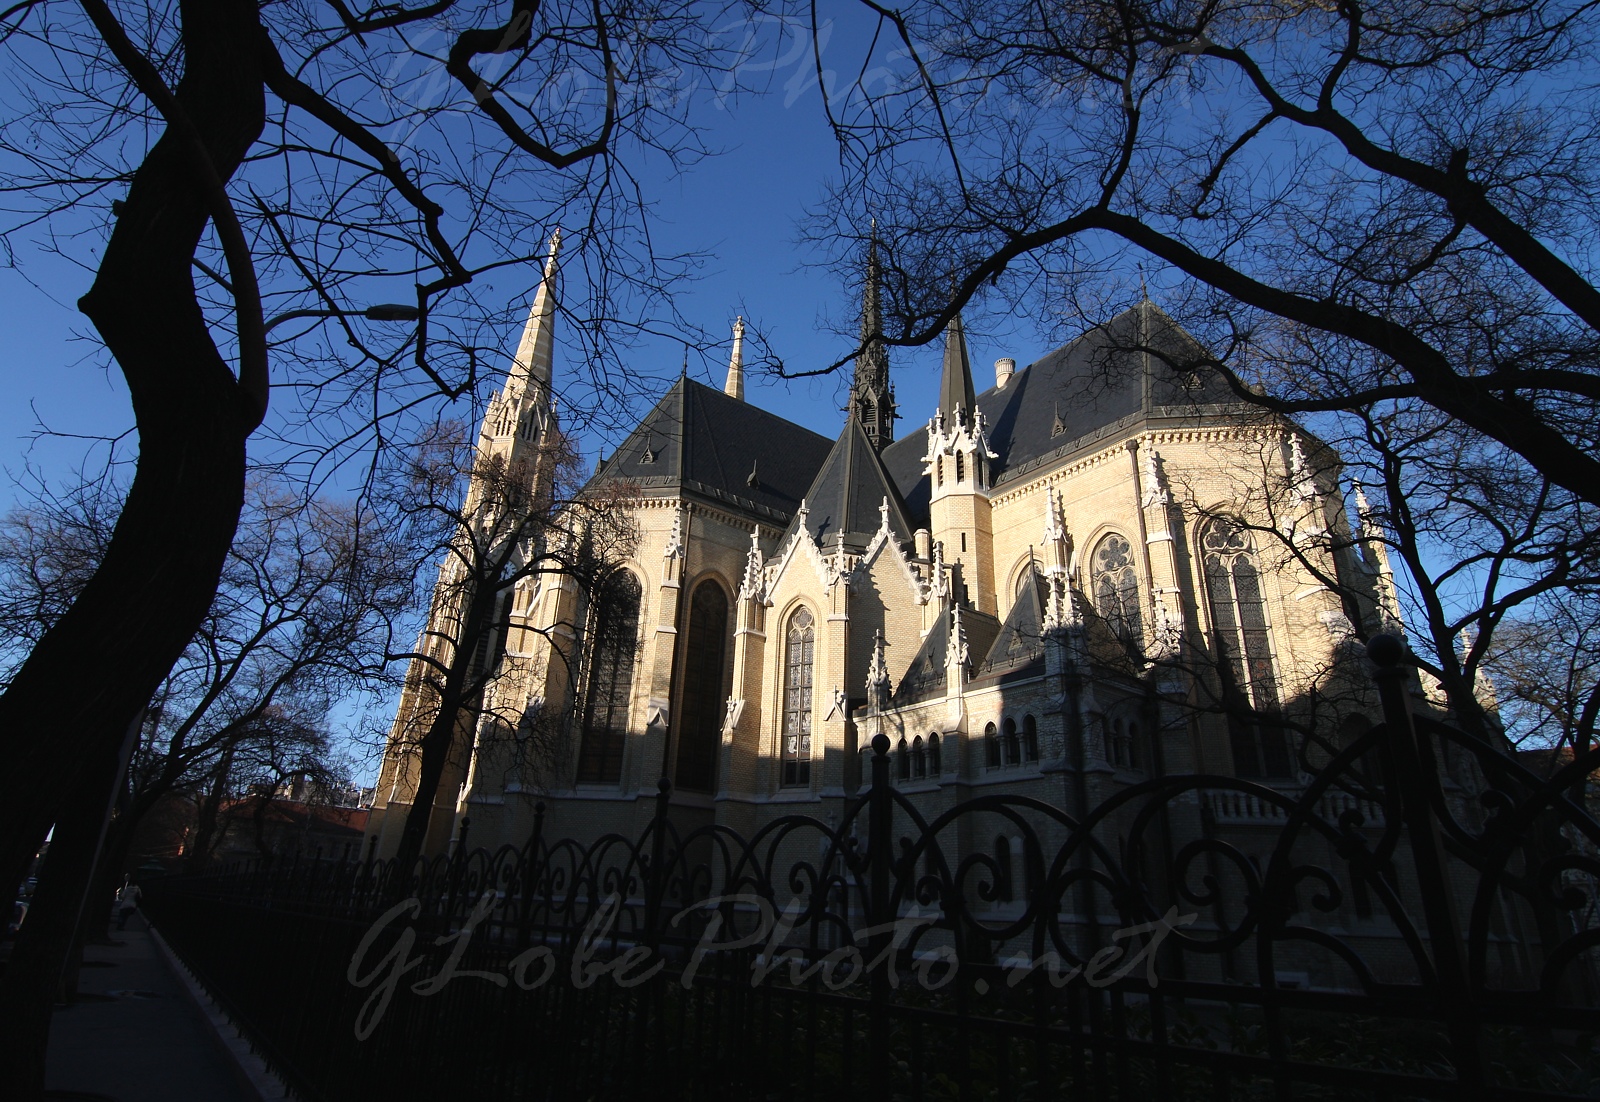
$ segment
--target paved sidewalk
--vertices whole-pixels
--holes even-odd
[[[135,915],[125,931],[112,932],[119,945],[88,947],[79,987],[90,998],[58,1009],[52,1018],[46,1080],[48,1090],[82,1092],[124,1102],[250,1102],[253,1096],[245,1091],[236,1072],[222,1052],[211,1028],[154,944],[142,916]]]

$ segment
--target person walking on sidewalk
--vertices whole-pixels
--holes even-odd
[[[116,905],[118,913],[117,930],[124,930],[129,917],[136,911],[142,893],[137,884],[133,883],[130,875],[125,880],[124,885],[116,892]]]

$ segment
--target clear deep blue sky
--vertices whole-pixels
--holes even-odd
[[[724,111],[708,105],[705,93],[696,116],[708,126],[707,144],[725,151],[672,178],[657,178],[652,191],[659,204],[654,228],[661,251],[697,250],[712,257],[700,279],[681,293],[680,308],[688,319],[710,332],[725,333],[739,307],[766,332],[773,352],[794,370],[825,366],[852,346],[826,323],[855,322],[858,291],[812,265],[824,259],[797,246],[796,219],[820,197],[838,162],[810,69],[810,50],[795,51],[789,43],[756,62],[770,67],[765,93],[746,95]],[[120,374],[104,369],[105,355],[75,301],[88,287],[94,274],[42,249],[18,251],[14,267],[0,270],[0,465],[14,478],[30,467],[51,482],[68,481],[92,444],[83,437],[112,436],[132,429],[132,415]],[[784,382],[751,374],[746,399],[832,437],[842,425],[838,379]],[[934,404],[940,349],[894,350],[892,359],[901,415],[897,435],[920,431]],[[1023,366],[1047,349],[1025,325],[998,332],[969,322],[968,335],[978,390],[990,385],[994,358],[1011,355]],[[636,359],[651,375],[673,376],[682,357],[680,345],[662,340],[640,347]],[[824,64],[846,68],[861,44],[850,37],[865,28],[838,27],[824,51]],[[720,387],[727,360],[695,358],[691,374]],[[615,446],[616,440],[583,439],[586,457]],[[8,479],[0,482],[0,509],[10,504],[17,492]],[[518,334],[507,331],[504,350],[508,361]],[[42,427],[67,437],[39,438]],[[556,372],[563,368],[558,346]]]

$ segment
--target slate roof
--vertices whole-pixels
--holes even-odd
[[[1130,309],[1014,374],[1003,392],[992,387],[976,398],[985,417],[990,448],[1000,457],[991,464],[991,483],[999,485],[1102,439],[1129,430],[1143,419],[1191,417],[1203,408],[1238,407],[1238,401],[1218,373],[1203,367],[1185,381],[1159,357],[1128,349],[1142,345],[1162,350],[1176,360],[1204,355],[1199,345],[1158,307],[1148,301]],[[927,434],[914,430],[884,450],[883,459],[901,491],[915,525],[927,523],[929,489],[922,475]]]
[[[939,407],[945,414],[947,424],[952,423],[957,409],[962,409],[969,418],[975,407],[975,398],[969,358],[960,316],[956,315],[947,328],[941,375]]]
[[[951,625],[951,607],[947,599],[940,616],[928,634],[891,697],[891,705],[903,705],[944,696],[947,686],[945,665]],[[1001,629],[1001,623],[997,618],[963,605],[962,617],[968,648],[969,670],[979,655],[989,653]]]
[[[677,380],[590,481],[621,477],[647,490],[659,487],[680,488],[729,505],[771,522],[784,523],[790,521],[830,451],[829,439],[760,408],[685,377]],[[873,503],[874,531],[877,526],[876,497]]]
[[[843,528],[848,548],[860,551],[882,526],[881,504],[887,497],[891,532],[902,544],[911,540],[913,530],[897,488],[853,412],[804,495],[807,505],[806,528],[813,541],[831,548]],[[784,547],[800,521],[797,516],[779,544]]]
[[[1013,673],[1042,664],[1044,654],[1043,607],[1046,600],[1044,579],[1036,570],[1032,575],[1033,584],[1024,586],[1014,602],[985,657],[972,673],[975,680]]]

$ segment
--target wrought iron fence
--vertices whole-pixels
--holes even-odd
[[[1123,790],[1080,819],[1038,799],[983,795],[929,820],[889,782],[888,739],[875,737],[869,786],[838,824],[789,815],[746,837],[719,825],[677,830],[665,781],[651,823],[636,839],[611,834],[589,843],[544,838],[542,813],[523,847],[461,853],[404,870],[386,862],[257,865],[151,883],[145,897],[153,922],[287,1080],[309,1098],[841,1098],[1560,1098],[1600,1096],[1596,970],[1600,826],[1581,804],[1582,783],[1600,764],[1593,752],[1546,779],[1466,735],[1408,712],[1401,648],[1373,645],[1386,718],[1293,794],[1219,775],[1166,776]]]

